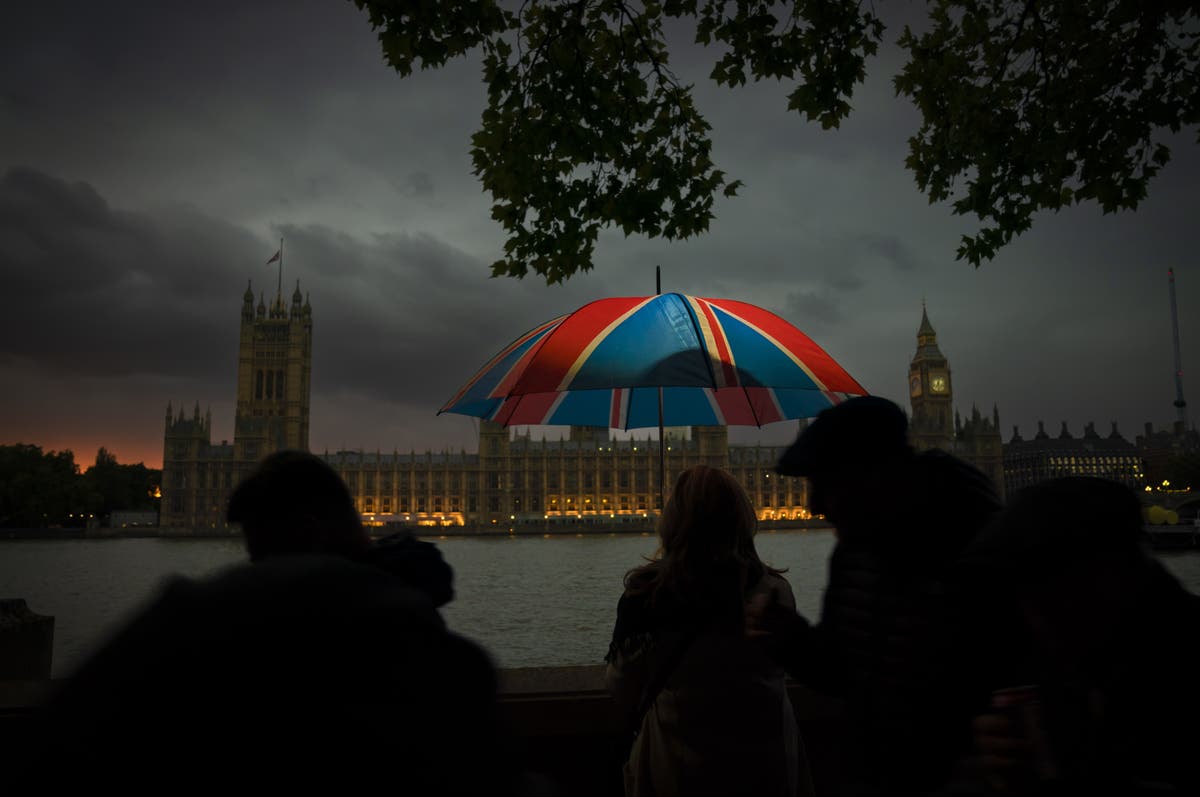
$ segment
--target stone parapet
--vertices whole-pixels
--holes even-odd
[[[619,797],[622,793],[622,765],[632,741],[629,730],[603,686],[603,665],[568,667],[544,667],[501,670],[499,674],[501,712],[512,735],[513,753],[526,770],[555,785],[560,794],[572,797]],[[793,683],[788,688],[819,794],[836,794],[840,741],[843,731],[840,704]],[[38,708],[53,690],[53,681],[0,681],[0,748],[18,754],[37,718]]]
[[[0,599],[0,681],[46,679],[50,678],[53,647],[54,617],[35,614],[29,608],[24,599]]]

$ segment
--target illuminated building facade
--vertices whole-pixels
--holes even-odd
[[[426,525],[539,526],[567,522],[609,524],[647,519],[658,513],[659,444],[656,439],[613,439],[607,428],[573,427],[558,440],[535,440],[528,432],[513,436],[510,430],[488,422],[481,422],[478,453],[450,452],[417,454],[342,452],[323,456],[345,479],[366,522],[371,525]],[[807,484],[802,480],[778,476],[772,470],[784,448],[775,446],[729,446],[725,427],[693,427],[667,435],[666,476],[668,486],[680,471],[698,463],[727,469],[744,485],[762,520],[807,519]]]
[[[1030,441],[1021,438],[1018,427],[1014,427],[1012,439],[1004,446],[1004,465],[1006,488],[1010,495],[1021,488],[1054,478],[1069,476],[1091,476],[1117,481],[1135,489],[1142,489],[1145,480],[1142,458],[1135,446],[1121,436],[1114,421],[1109,435],[1102,437],[1097,433],[1093,423],[1086,423],[1083,436],[1078,438],[1071,435],[1064,420],[1059,436],[1051,438],[1046,432],[1043,421],[1038,421],[1038,433]]]
[[[368,525],[464,525],[494,527],[536,523],[641,521],[657,514],[659,453],[658,440],[613,440],[608,428],[572,427],[558,440],[538,440],[483,421],[476,452],[373,453],[346,451],[322,455],[346,482]],[[167,407],[164,448],[162,526],[180,528],[222,528],[231,489],[265,456],[282,449],[308,450],[311,376],[312,308],[297,289],[289,309],[278,298],[269,308],[247,289],[242,306],[234,442],[211,442],[211,414],[201,416],[198,403],[190,416]],[[772,472],[783,446],[729,446],[725,427],[666,429],[666,470],[668,484],[684,469],[700,462],[730,470],[745,486],[761,517],[770,520],[807,518],[807,483]]]

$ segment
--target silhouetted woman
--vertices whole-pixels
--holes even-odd
[[[719,794],[790,795],[811,793],[811,782],[784,683],[784,673],[759,646],[746,640],[743,628],[743,603],[756,594],[775,591],[781,603],[795,607],[789,583],[759,559],[753,541],[758,519],[745,491],[729,473],[700,464],[680,474],[659,521],[660,548],[653,560],[628,572],[607,660],[607,686],[639,730],[625,769],[625,795]]]

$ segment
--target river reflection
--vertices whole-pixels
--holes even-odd
[[[487,647],[500,667],[589,664],[601,661],[607,649],[624,573],[654,551],[656,539],[652,535],[578,536],[503,538],[451,538],[435,540],[456,573],[456,599],[442,610],[450,627]],[[55,616],[54,676],[63,677],[142,603],[149,600],[163,580],[173,573],[197,578],[246,559],[240,540],[124,539],[111,540],[0,541],[0,598],[23,597],[34,612]],[[767,532],[756,538],[761,557],[773,566],[786,568],[800,611],[813,618],[817,615],[834,537],[827,531]],[[1200,552],[1163,556],[1164,562],[1195,592],[1200,592]]]

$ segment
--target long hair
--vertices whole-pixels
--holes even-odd
[[[677,479],[658,522],[659,549],[649,563],[628,571],[625,580],[626,590],[632,594],[646,595],[651,603],[666,594],[683,605],[741,604],[746,591],[767,573],[778,574],[782,572],[764,564],[757,554],[753,539],[758,526],[755,510],[742,486],[726,471],[705,465],[696,465],[682,472]]]

